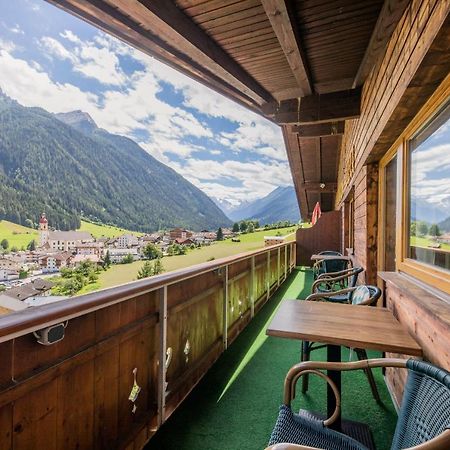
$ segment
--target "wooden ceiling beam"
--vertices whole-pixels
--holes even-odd
[[[298,134],[298,136],[302,138],[315,137],[322,137],[327,136],[340,135],[344,134],[345,122],[343,121],[335,121],[333,122],[327,122],[314,124],[300,125],[295,125],[291,127],[291,131]]]
[[[339,121],[356,118],[360,117],[361,92],[360,88],[324,94],[315,94],[304,97],[286,100],[278,103],[274,102],[268,103],[262,106],[263,113],[274,120],[277,124],[297,124],[302,125],[335,121]]]
[[[290,131],[287,126],[282,126],[282,132],[287,152],[288,159],[293,181],[295,188],[300,211],[302,219],[306,220],[310,217],[312,209],[309,206],[305,188],[301,188],[305,181],[304,176],[302,156],[300,150],[298,136]]]
[[[337,189],[337,183],[335,182],[305,182],[298,184],[300,188],[309,191],[307,192],[328,193],[335,193]]]
[[[115,0],[114,4],[121,11],[140,23],[153,33],[219,78],[236,87],[260,105],[273,99],[272,95],[263,87],[215,41],[208,34],[180,9],[176,5],[173,0]]]
[[[102,30],[107,33],[148,54],[197,81],[205,85],[228,98],[232,98],[240,104],[260,114],[260,107],[253,99],[247,96],[233,85],[228,84],[204,68],[195,61],[193,61],[163,40],[142,27],[117,9],[102,0],[46,0],[50,3]]]
[[[288,8],[288,2],[285,0],[262,0],[262,4],[287,60],[301,91],[301,96],[312,95],[312,85],[310,77],[310,72],[306,60],[306,55],[301,45],[296,25],[292,14]]]
[[[411,0],[385,0],[374,29],[364,56],[352,85],[353,88],[363,85],[370,72],[376,64],[379,58],[384,54],[389,41],[397,25],[405,11],[407,6]]]

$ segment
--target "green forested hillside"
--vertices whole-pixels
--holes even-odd
[[[76,112],[56,117],[39,108],[25,108],[0,93],[0,218],[29,226],[38,221],[41,212],[45,211],[51,225],[60,229],[75,229],[80,227],[80,216],[94,221],[139,231],[151,231],[162,227],[183,226],[195,229],[207,228],[213,229],[230,223],[219,208],[202,192],[173,170],[156,160],[130,139],[113,135],[97,128],[93,122],[87,127],[83,126],[84,114]]]

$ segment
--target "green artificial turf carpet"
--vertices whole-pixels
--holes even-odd
[[[219,359],[180,407],[173,414],[150,441],[145,449],[178,450],[261,450],[265,448],[275,422],[282,399],[284,377],[290,367],[300,360],[300,341],[265,336],[265,331],[280,302],[284,299],[305,298],[310,292],[312,273],[307,269],[296,269],[242,333]],[[368,382],[362,370],[342,374],[342,411],[343,417],[369,424],[373,433],[377,450],[389,450],[397,418],[396,413],[384,383],[380,369],[375,369],[374,374],[384,406],[378,405],[372,397]],[[297,397],[294,403],[296,411],[300,408],[326,413],[326,383],[317,377],[311,376],[308,394],[300,394],[300,382],[297,391]],[[311,358],[317,360],[325,360],[326,349],[313,351]],[[346,348],[343,352],[343,361],[349,358]],[[369,352],[369,357],[379,357],[378,352]]]

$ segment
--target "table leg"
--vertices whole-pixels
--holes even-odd
[[[327,345],[327,358],[328,362],[341,362],[341,347],[334,345]],[[336,407],[335,396],[331,386],[327,385],[327,408],[328,418],[332,415]],[[341,371],[328,370],[327,374],[330,378],[335,384],[338,390],[339,394],[341,393]],[[337,420],[329,427],[341,432],[341,417],[339,416]]]

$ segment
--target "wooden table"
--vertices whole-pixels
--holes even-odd
[[[341,361],[341,345],[356,348],[361,348],[418,356],[422,356],[422,349],[395,318],[391,312],[385,308],[296,300],[284,300],[280,306],[266,331],[267,335],[327,344],[327,359],[332,362]],[[328,385],[327,398],[328,417],[332,414],[335,408],[335,399],[332,389]],[[340,371],[329,371],[328,374],[340,391],[341,381]],[[334,428],[341,430],[341,423],[340,418],[336,421]]]
[[[351,257],[349,256],[341,255],[343,256],[337,255],[326,255],[314,254],[311,256],[311,260],[315,261],[318,260],[340,260],[351,261]]]

